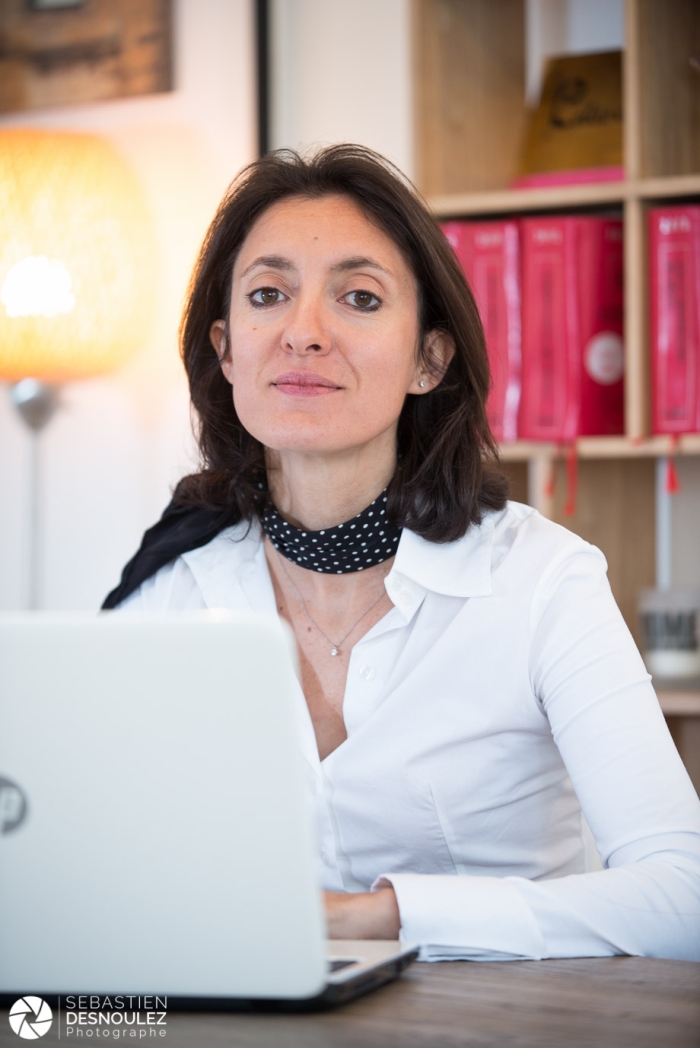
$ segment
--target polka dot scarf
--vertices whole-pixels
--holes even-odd
[[[385,561],[396,553],[402,530],[388,524],[386,518],[386,489],[368,507],[351,520],[320,531],[303,531],[284,520],[273,506],[262,517],[262,528],[277,551],[287,559],[308,570],[338,574],[360,571]]]

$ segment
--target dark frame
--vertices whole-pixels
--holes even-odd
[[[256,54],[257,66],[257,114],[258,152],[259,156],[264,156],[270,149],[270,103],[271,99],[270,80],[270,0],[256,0],[255,11]]]

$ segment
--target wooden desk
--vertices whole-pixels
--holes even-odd
[[[334,1011],[317,1014],[277,1015],[168,1013],[165,1038],[66,1037],[64,1027],[58,1041],[56,1025],[41,1041],[42,1048],[57,1045],[161,1045],[165,1048],[470,1048],[698,1048],[700,1044],[700,964],[626,957],[535,962],[414,964],[395,982]],[[17,1048],[22,1043],[10,1029],[6,1011],[0,1015],[0,1047]]]
[[[537,962],[413,964],[397,981],[338,1010],[314,1015],[169,1015],[165,1048],[412,1048],[461,1048],[468,1045],[483,1048],[640,1048],[696,1048],[700,1045],[700,964],[632,958],[609,958]]]

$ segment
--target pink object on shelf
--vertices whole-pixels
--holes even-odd
[[[441,226],[456,254],[475,297],[484,329],[491,371],[492,386],[487,405],[487,414],[494,437],[500,442],[513,441],[517,438],[517,422],[520,391],[521,348],[520,293],[520,260],[518,222],[514,221],[492,221],[480,222],[452,221]]]
[[[654,432],[677,434],[700,431],[700,205],[653,208],[649,213],[650,274],[652,403],[652,427]]]
[[[535,188],[623,181],[625,177],[624,167],[610,166],[606,167],[584,168],[531,174],[518,177],[511,182],[512,188]]]
[[[579,435],[624,434],[624,355],[623,332],[624,295],[623,256],[623,223],[619,219],[580,217],[579,221],[579,344],[581,375],[581,394],[579,424]]]
[[[622,220],[588,216],[584,217],[531,218],[521,220],[523,271],[522,391],[518,426],[519,436],[525,439],[571,442],[581,435],[611,435],[624,433],[623,266]]]

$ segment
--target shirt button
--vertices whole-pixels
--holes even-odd
[[[375,677],[376,673],[375,669],[369,666],[363,666],[359,672],[361,677],[367,682],[372,681]]]

